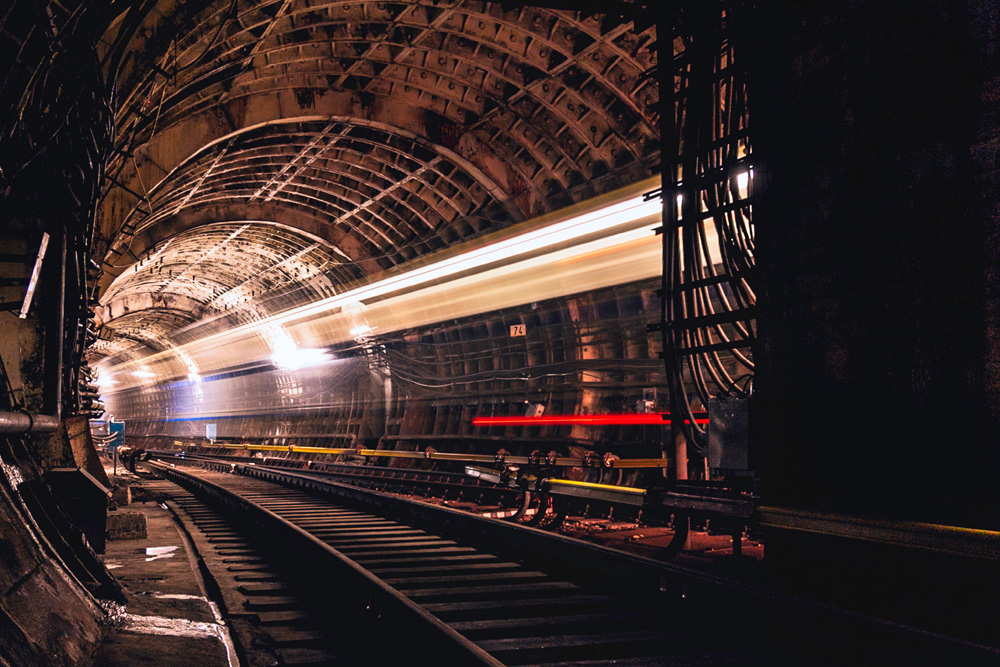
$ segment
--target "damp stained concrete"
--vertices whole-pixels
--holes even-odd
[[[124,610],[118,610],[95,657],[94,665],[101,667],[134,667],[146,665],[184,667],[237,667],[237,661],[225,627],[205,595],[195,559],[170,512],[153,501],[129,504],[128,511],[144,513],[147,523],[147,538],[108,540],[104,563],[126,589],[128,601]]]

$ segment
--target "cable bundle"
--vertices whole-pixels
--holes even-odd
[[[667,368],[675,409],[687,415],[707,408],[710,398],[720,396],[748,397],[752,389],[753,363],[750,348],[755,336],[754,239],[751,200],[753,181],[745,61],[740,30],[744,25],[744,2],[689,3],[675,18],[684,52],[673,57],[673,69],[661,79],[661,90],[672,94],[675,113],[664,118],[664,175],[664,304],[662,328]],[[707,430],[690,419],[682,427],[687,440],[703,453],[707,444]],[[713,228],[718,241],[710,236]]]

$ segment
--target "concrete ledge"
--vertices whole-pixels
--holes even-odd
[[[112,512],[108,514],[107,529],[108,540],[145,539],[147,536],[147,526],[146,515],[140,512]]]
[[[141,665],[169,665],[173,667],[233,667],[238,662],[227,638],[227,631],[217,610],[207,598],[197,573],[196,554],[190,552],[176,524],[168,511],[153,502],[133,504],[134,511],[109,513],[109,528],[116,520],[142,529],[143,535],[109,542],[105,564],[126,588],[127,605],[119,610],[95,656],[94,665],[104,667],[133,667]]]

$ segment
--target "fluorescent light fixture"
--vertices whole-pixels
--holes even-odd
[[[137,370],[132,372],[133,376],[141,378],[151,378],[156,377],[156,374],[150,371],[146,370]]]
[[[25,320],[31,305],[40,274],[41,267],[45,256],[50,237],[48,233],[43,233],[38,252],[26,292],[18,317]]]
[[[274,353],[271,358],[274,364],[281,370],[292,371],[307,367],[320,365],[332,360],[329,351],[324,349],[308,348],[300,349],[285,349]]]

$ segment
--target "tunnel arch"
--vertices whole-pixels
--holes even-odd
[[[486,3],[457,3],[441,6],[418,3],[274,3],[240,9],[233,21],[228,13],[233,6],[220,0],[151,17],[132,45],[137,57],[125,66],[119,122],[128,141],[116,166],[124,188],[113,189],[104,208],[107,236],[129,216],[148,191],[193,152],[230,133],[273,120],[346,117],[410,130],[439,146],[447,146],[494,181],[491,195],[504,203],[513,221],[650,173],[658,155],[655,81],[647,74],[655,61],[653,32],[616,17]],[[220,42],[208,41],[210,25],[224,29]],[[467,111],[455,114],[455,102],[462,101]],[[280,81],[266,72],[281,70]]]
[[[425,152],[428,158],[423,164],[413,161],[417,168],[433,172],[422,176],[411,173],[404,176],[433,191],[435,174],[458,196],[471,200],[476,206],[467,206],[465,213],[474,213],[485,205],[492,205],[501,217],[515,222],[523,217],[506,192],[489,174],[455,150],[440,144],[435,144],[413,131],[384,122],[348,116],[302,116],[289,118],[270,118],[231,132],[210,134],[192,142],[203,144],[171,166],[150,158],[142,165],[167,173],[147,192],[144,200],[138,201],[126,212],[118,208],[127,192],[119,190],[112,193],[104,210],[105,216],[124,215],[123,221],[118,225],[129,234],[120,232],[104,260],[109,273],[103,280],[104,286],[119,267],[128,246],[145,237],[163,239],[169,233],[156,230],[157,226],[188,228],[187,216],[208,222],[214,213],[222,219],[235,219],[233,215],[242,215],[247,219],[271,220],[289,225],[292,218],[301,219],[302,223],[293,225],[332,242],[335,246],[346,245],[345,253],[358,261],[365,260],[357,242],[334,227],[324,228],[330,220],[318,206],[299,205],[296,214],[283,209],[294,206],[296,202],[253,203],[254,196],[229,196],[224,189],[220,192],[217,211],[211,208],[212,201],[194,203],[198,212],[190,212],[184,197],[192,194],[202,186],[204,181],[184,182],[188,172],[202,161],[223,157],[230,148],[251,137],[290,134],[301,128],[300,136],[312,134],[319,139],[329,136],[329,130],[338,129],[340,137],[356,128],[377,132],[386,142],[405,141]],[[210,132],[213,128],[202,124],[199,119],[193,119],[179,132],[186,137],[197,136],[191,129],[200,126]],[[179,158],[175,136],[160,135],[163,146],[170,146],[174,158]],[[379,143],[362,135],[352,139],[377,150]],[[286,176],[290,182],[297,174],[282,174],[283,166],[277,166],[273,177]],[[172,196],[181,198],[180,205],[168,206],[168,199]],[[386,180],[374,171],[368,171],[368,178]],[[276,164],[288,154],[272,153]],[[144,178],[136,171],[136,180],[144,183],[150,174]],[[214,163],[210,162],[204,177],[210,174]],[[315,150],[321,154],[331,147],[325,146]],[[403,155],[398,148],[391,151],[394,156]],[[154,146],[147,152],[157,154],[158,148]],[[321,155],[305,157],[315,162]],[[440,164],[444,164],[450,173],[444,174]],[[293,159],[306,153],[307,145]],[[495,158],[490,169],[498,171]],[[264,179],[262,190],[268,185],[268,179]],[[345,202],[350,206],[350,198],[342,197]],[[142,204],[154,210],[145,211]]]
[[[126,259],[127,263],[106,267],[102,281],[102,294],[106,292],[118,277],[135,268],[138,261],[134,257],[141,257],[159,245],[182,233],[219,223],[247,223],[273,226],[295,232],[323,244],[348,261],[354,262],[353,257],[361,256],[361,249],[349,236],[339,233],[314,214],[289,207],[270,204],[230,204],[205,204],[188,207],[176,214],[167,217],[157,224],[143,229],[130,240],[127,256],[124,250],[121,259]],[[376,266],[368,260],[359,260],[358,265],[361,270],[376,270]]]
[[[149,258],[174,240],[204,238],[206,249],[218,229],[247,224],[278,228],[323,242],[345,264],[327,271],[325,288],[337,292],[455,245],[618,189],[653,175],[659,158],[654,29],[619,16],[482,2],[429,3],[266,3],[227,14],[234,4],[218,0],[150,18],[133,43],[134,60],[125,65],[119,82],[125,91],[118,114],[121,153],[111,161],[119,184],[110,190],[101,210],[105,263],[102,290],[107,304],[115,304],[119,288],[146,289],[158,279],[143,269],[129,276],[136,258]],[[189,255],[206,285],[173,285],[171,289],[200,303],[192,312],[209,315],[209,305],[236,288],[226,270],[198,260],[192,244]],[[498,320],[483,316],[434,341],[456,352],[482,319],[491,338],[503,334]],[[567,308],[557,307],[536,322],[540,332],[565,325],[573,328]],[[218,315],[240,325],[254,313]],[[254,355],[267,354],[264,340],[251,345]],[[171,340],[183,340],[191,327],[180,327]],[[578,400],[553,403],[572,412]],[[594,347],[586,364],[606,354]],[[224,250],[211,260],[231,261]],[[219,41],[209,39],[214,27],[219,27]],[[183,372],[176,363],[163,372]],[[171,357],[169,348],[153,358]]]

